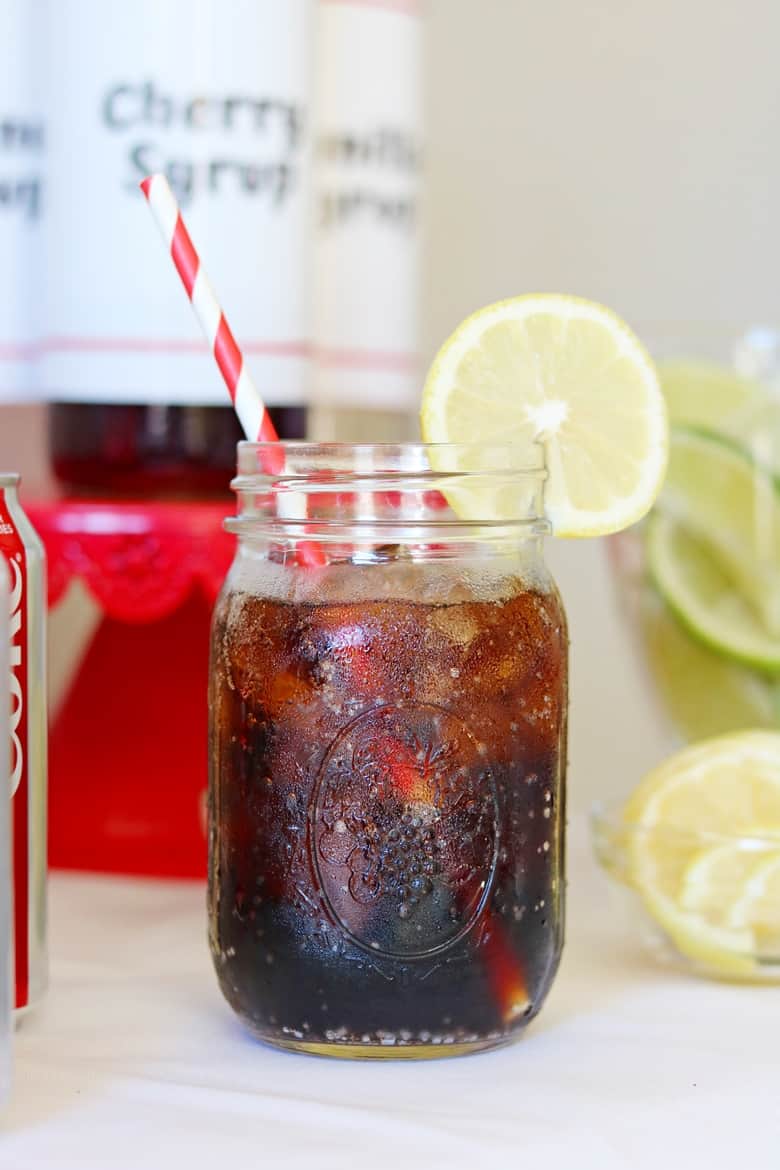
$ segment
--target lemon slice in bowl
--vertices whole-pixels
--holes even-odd
[[[629,880],[642,896],[650,913],[670,935],[680,951],[724,974],[748,975],[749,949],[753,940],[744,918],[741,923],[730,915],[721,923],[708,921],[706,911],[717,875],[740,870],[733,891],[734,902],[752,875],[749,864],[736,857],[734,848],[715,853],[719,846],[759,835],[772,839],[780,834],[780,733],[748,731],[704,741],[682,750],[654,770],[641,783],[625,806],[624,821],[631,829]]]
[[[734,929],[750,929],[754,935],[759,955],[772,955],[776,961],[780,961],[780,836],[776,848],[769,856],[765,855],[754,866],[740,895],[732,904],[729,915],[729,926]]]
[[[756,868],[766,860],[766,854],[760,849],[754,848],[754,838],[746,837],[744,839],[728,840],[704,849],[697,853],[684,872],[678,901],[683,910],[699,916],[712,925],[725,928],[734,925],[733,908],[748,886]],[[740,925],[749,926],[749,919],[746,915]]]
[[[678,897],[684,868],[701,848],[702,838],[709,834],[719,839],[762,834],[772,837],[780,832],[780,733],[768,731],[744,731],[699,742],[680,751],[652,770],[636,789],[625,806],[624,821],[646,831],[637,837],[632,862],[633,874],[644,884],[657,885],[659,872],[667,871],[662,891]],[[659,845],[651,830],[676,833],[680,839],[678,865],[669,869],[663,841]]]
[[[720,950],[732,956],[743,955],[747,951],[757,960],[771,958],[775,963],[780,957],[780,832],[775,843],[764,835],[754,833],[706,849],[696,856],[684,874],[679,901],[689,926],[693,915],[712,939],[716,931]]]
[[[655,892],[646,892],[644,896],[645,904],[652,917],[672,942],[677,951],[706,973],[720,978],[744,981],[753,979],[757,973],[754,936],[750,930],[716,926],[697,915],[680,909],[678,903]]]
[[[535,440],[545,443],[548,478],[545,490],[545,511],[556,535],[571,537],[598,536],[621,530],[644,516],[659,493],[666,466],[668,441],[666,408],[652,361],[630,329],[615,314],[595,303],[562,295],[531,295],[498,302],[474,314],[462,323],[437,354],[426,381],[421,408],[422,435],[427,443],[515,442],[527,448]],[[484,497],[460,487],[452,496],[444,489],[455,511],[465,519],[478,519],[484,511]]]

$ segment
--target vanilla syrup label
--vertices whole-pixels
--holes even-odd
[[[368,5],[319,0],[315,80],[314,327],[317,359],[316,388],[320,401],[404,410],[415,405],[419,394],[418,362],[420,195],[422,157],[421,22],[419,6],[411,0]]]
[[[273,402],[302,401],[309,348],[305,277],[310,158],[307,102],[312,9],[308,0],[254,0],[225,7],[212,0],[135,0],[132,5],[97,4],[90,0],[48,0],[47,111],[50,144],[46,260],[46,331],[42,344],[42,378],[50,397],[80,401],[226,403],[225,389],[138,188],[146,174],[161,171],[169,178],[208,272],[262,392]]]

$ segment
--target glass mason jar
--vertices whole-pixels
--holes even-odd
[[[216,607],[213,625],[210,694],[210,944],[222,992],[246,1025],[261,1039],[283,1047],[329,1055],[419,1057],[461,1053],[505,1043],[539,1011],[557,968],[562,944],[568,633],[560,598],[542,559],[544,466],[541,449],[486,446],[244,444],[238,448],[238,516],[226,524],[238,537],[237,553]]]

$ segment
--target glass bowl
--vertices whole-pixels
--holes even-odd
[[[649,694],[649,708],[664,744],[670,748],[709,737],[749,729],[780,730],[780,677],[736,660],[704,643],[688,628],[659,592],[647,556],[647,521],[608,539],[607,548],[620,611]],[[660,509],[660,504],[651,511],[650,522]]]
[[[669,469],[663,491],[645,522],[607,542],[626,622],[666,731],[673,729],[678,740],[689,741],[749,728],[780,729],[780,329],[752,328],[738,338],[717,330],[680,329],[661,331],[652,344],[669,410],[672,437]]]
[[[620,903],[618,908],[629,931],[638,936],[646,950],[657,960],[698,975],[737,982],[780,983],[780,833],[740,835],[685,831],[663,826],[646,826],[625,821],[622,804],[598,804],[592,811],[591,826],[594,851]]]

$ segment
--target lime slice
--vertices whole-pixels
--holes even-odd
[[[652,579],[665,601],[687,629],[709,647],[736,660],[769,673],[780,674],[780,638],[769,633],[751,606],[737,590],[733,581],[721,567],[711,547],[691,536],[682,525],[663,513],[652,515],[648,524],[646,542],[648,565]]]
[[[694,535],[707,541],[720,564],[769,630],[780,635],[780,498],[773,477],[744,452],[719,436],[693,431],[675,431],[672,435],[668,473],[659,506],[678,520]]]
[[[659,361],[657,368],[661,384],[666,400],[671,424],[713,430],[724,430],[728,434],[729,421],[750,412],[755,404],[766,399],[766,392],[760,384],[738,375],[728,368],[717,364],[693,360]]]
[[[780,470],[780,402],[762,383],[739,375],[727,367],[693,360],[681,361],[658,362],[658,371],[672,425],[713,431],[737,441],[759,463],[777,475]]]
[[[776,477],[780,476],[780,401],[773,397],[768,397],[750,404],[728,420],[728,433],[746,449],[757,463],[768,470]]]
[[[606,308],[570,296],[536,295],[498,302],[470,316],[446,342],[435,359],[424,387],[421,411],[422,436],[429,443],[515,442],[526,448],[537,439],[545,443],[548,478],[545,490],[545,510],[557,536],[603,535],[626,527],[646,514],[659,492],[666,464],[668,436],[665,405],[652,362],[630,329]],[[449,500],[463,518],[479,519],[485,498],[464,488]]]
[[[713,651],[689,634],[655,593],[648,589],[641,598],[640,623],[646,655],[654,681],[671,718],[681,735],[692,741],[728,732],[752,728],[773,728],[780,724],[780,705],[777,687],[763,676]]]

